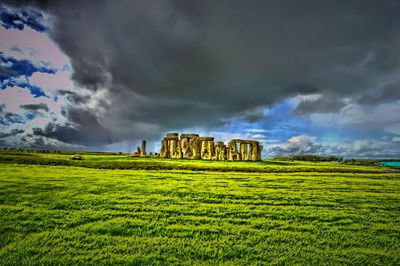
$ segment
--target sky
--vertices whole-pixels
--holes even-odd
[[[311,1],[307,0],[259,1],[214,0],[194,1],[141,0],[135,1],[0,1],[0,147],[112,151],[133,152],[143,139],[148,140],[148,152],[159,152],[161,138],[168,132],[196,133],[226,142],[234,138],[259,140],[263,146],[263,158],[269,158],[280,155],[301,154],[333,155],[357,158],[385,158],[400,157],[400,18],[400,1],[388,0],[373,1],[365,0]]]

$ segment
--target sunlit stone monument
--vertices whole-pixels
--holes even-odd
[[[188,159],[219,160],[240,161],[257,161],[261,160],[261,152],[263,147],[260,145],[258,141],[250,140],[232,139],[226,147],[223,142],[219,142],[215,145],[213,137],[201,137],[197,134],[181,134],[179,138],[179,133],[167,133],[161,142],[161,146],[160,157],[164,158],[181,159],[179,158]],[[142,143],[142,150],[145,150],[145,141],[144,143],[144,147]]]

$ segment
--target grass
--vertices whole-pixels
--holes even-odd
[[[370,166],[366,167],[362,166],[327,162],[313,162],[274,160],[255,162],[240,162],[218,161],[194,160],[180,160],[156,158],[132,158],[127,155],[105,154],[94,154],[90,153],[84,154],[85,160],[81,161],[70,160],[71,154],[35,154],[16,152],[8,152],[0,151],[0,163],[32,164],[41,165],[79,166],[80,167],[100,169],[119,169],[142,170],[179,170],[202,171],[235,172],[256,172],[263,173],[282,172],[286,173],[291,172],[335,172],[350,173],[354,172],[361,173],[378,173],[376,174],[399,172],[399,170],[394,168],[378,166]]]
[[[66,154],[45,154],[25,155],[1,152],[0,157],[0,264],[5,265],[29,265],[114,264],[147,265],[161,264],[200,265],[221,264],[226,265],[305,264],[400,265],[400,170],[386,167],[345,165],[337,163],[315,163],[270,161],[260,162],[220,162],[129,158],[125,155],[85,154],[85,161],[71,161]]]

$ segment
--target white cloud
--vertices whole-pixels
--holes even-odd
[[[250,136],[252,137],[250,138],[257,139],[262,139],[266,138],[266,135],[262,134],[255,134]]]
[[[16,87],[12,87],[0,91],[0,104],[5,105],[3,112],[8,113],[16,113],[22,116],[28,115],[31,112],[21,107],[21,105],[34,105],[45,104],[49,110],[40,110],[34,114],[34,117],[30,119],[24,119],[24,124],[18,124],[0,125],[1,132],[7,132],[13,129],[21,129],[26,132],[17,136],[11,136],[7,138],[7,142],[23,145],[21,140],[24,136],[26,138],[28,134],[32,133],[32,129],[38,127],[43,128],[50,122],[63,125],[68,122],[65,117],[61,115],[62,107],[65,103],[61,97],[57,103],[50,98],[40,96],[42,97],[33,98],[30,94],[28,90]]]
[[[303,154],[307,153],[311,154],[318,153],[321,147],[321,144],[317,142],[315,137],[310,136],[306,135],[299,135],[290,138],[286,141],[282,143],[270,146],[269,151],[273,154],[280,154],[284,155],[289,154]]]
[[[56,96],[58,90],[63,90],[72,91],[74,87],[73,83],[70,78],[71,74],[69,70],[59,70],[55,74],[51,74],[36,72],[30,77],[28,79],[30,84],[40,87],[47,95]]]
[[[399,122],[391,124],[388,125],[384,127],[385,131],[391,133],[396,134],[400,134],[400,120]]]
[[[268,149],[267,156],[269,157],[279,155],[307,154],[330,155],[334,155],[338,156],[359,158],[366,157],[373,158],[396,157],[400,156],[400,138],[396,137],[391,141],[368,139],[362,139],[351,141],[347,141],[333,145],[324,145],[318,142],[315,137],[304,135],[300,135],[290,138],[281,144],[271,145]],[[398,142],[394,144],[393,142]]]
[[[47,105],[50,113],[59,114],[61,111],[61,106],[63,102],[61,100],[56,102],[51,99],[47,97],[42,96],[34,98],[32,96],[28,90],[23,88],[15,87],[11,87],[0,91],[0,104],[5,104],[5,111],[15,113],[22,114],[26,111],[20,107],[20,105],[35,104],[43,103]]]
[[[244,131],[251,133],[264,133],[269,132],[272,130],[260,129],[247,129]]]
[[[318,126],[328,128],[343,128],[344,131],[348,127],[369,128],[374,129],[381,128],[386,132],[396,134],[400,134],[400,100],[396,101],[370,106],[351,103],[342,109],[340,113],[330,114],[324,114],[320,113],[316,114],[311,114],[309,117],[312,124]]]

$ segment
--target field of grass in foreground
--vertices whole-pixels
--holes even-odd
[[[133,265],[160,264],[216,264],[239,265],[264,264],[311,264],[400,265],[400,170],[381,167],[340,165],[336,163],[316,163],[287,162],[233,163],[217,162],[132,159],[121,156],[88,155],[88,159],[73,166],[63,155],[40,155],[30,161],[18,160],[22,156],[4,155],[0,160],[0,263],[4,265],[55,264],[129,264]],[[123,165],[139,163],[162,165],[153,170],[127,167],[119,169],[118,160]],[[100,165],[112,165],[111,160],[118,166],[111,169]]]

